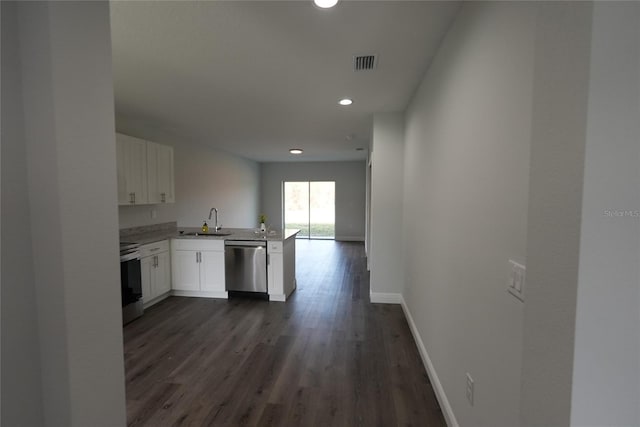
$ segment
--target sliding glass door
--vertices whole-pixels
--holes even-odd
[[[335,239],[335,182],[331,181],[298,181],[296,182],[284,182],[284,214],[285,228],[296,228],[301,230],[297,238],[326,239]]]

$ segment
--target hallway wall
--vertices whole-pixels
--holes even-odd
[[[2,309],[2,425],[93,426],[124,426],[126,422],[121,297],[119,273],[115,135],[109,16],[109,3],[105,1],[87,2],[19,2],[15,5],[2,3],[2,20],[7,9],[11,10],[9,61],[10,74],[20,69],[21,86],[12,87],[9,94],[16,103],[10,106],[12,115],[11,132],[9,176],[25,193],[11,199],[11,215],[5,219],[5,195],[3,190],[2,247],[20,250],[8,258],[6,249],[2,254],[2,304],[7,296],[15,298],[10,319]],[[5,186],[5,131],[3,122],[2,182]],[[5,26],[3,21],[2,78],[5,83]],[[6,273],[15,274],[14,268],[22,269],[18,281],[7,281]],[[20,219],[9,226],[17,231],[5,234],[6,219]],[[22,256],[7,272],[4,267],[15,256]],[[20,361],[8,368],[13,371],[5,376],[5,362]],[[27,316],[29,320],[21,322],[20,316]]]
[[[640,2],[597,2],[593,8],[593,26],[590,65],[590,94],[588,106],[579,268],[572,389],[571,425],[640,425],[640,120]]]
[[[534,44],[536,9],[531,3],[466,3],[449,32],[406,113],[404,166],[404,260],[406,282],[403,296],[450,406],[450,423],[466,426],[514,426],[519,424],[523,303],[506,291],[510,259],[525,264]],[[467,372],[476,383],[473,406],[465,398]]]

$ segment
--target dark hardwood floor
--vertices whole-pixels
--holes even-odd
[[[132,426],[356,426],[445,426],[444,420],[400,306],[369,303],[369,281],[363,244],[298,240],[297,245],[297,290],[286,303],[241,299],[224,300],[172,297],[147,310],[144,316],[125,327],[124,336],[128,424]]]

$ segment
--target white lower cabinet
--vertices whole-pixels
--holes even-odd
[[[142,297],[145,308],[152,305],[168,296],[171,289],[171,266],[169,248],[169,240],[153,243],[141,246],[140,250],[141,254],[141,269],[142,291]]]
[[[204,239],[199,240],[191,239],[172,239],[172,288],[175,295],[186,296],[198,296],[220,298],[227,298],[225,285],[224,240]]]
[[[269,241],[268,246],[269,261],[267,270],[268,274],[269,299],[272,301],[280,301],[284,302],[296,288],[295,267],[295,237],[291,237],[283,242],[275,241]]]
[[[185,250],[174,250],[172,254],[173,277],[172,286],[173,290],[196,291],[200,289],[200,273],[199,252],[197,251]]]
[[[224,246],[222,251],[201,251],[200,285],[200,289],[204,291],[225,291],[225,269]]]

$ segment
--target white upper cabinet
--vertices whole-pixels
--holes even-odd
[[[146,148],[146,141],[136,138],[121,134],[116,134],[117,154],[118,196],[118,201],[119,205],[125,205],[144,204],[148,203]]]
[[[169,146],[163,145],[122,134],[116,133],[117,153],[118,189],[118,205],[125,205],[175,203],[173,148]]]
[[[172,147],[147,141],[147,164],[149,204],[172,203],[175,201],[174,192],[174,172],[173,151]]]

